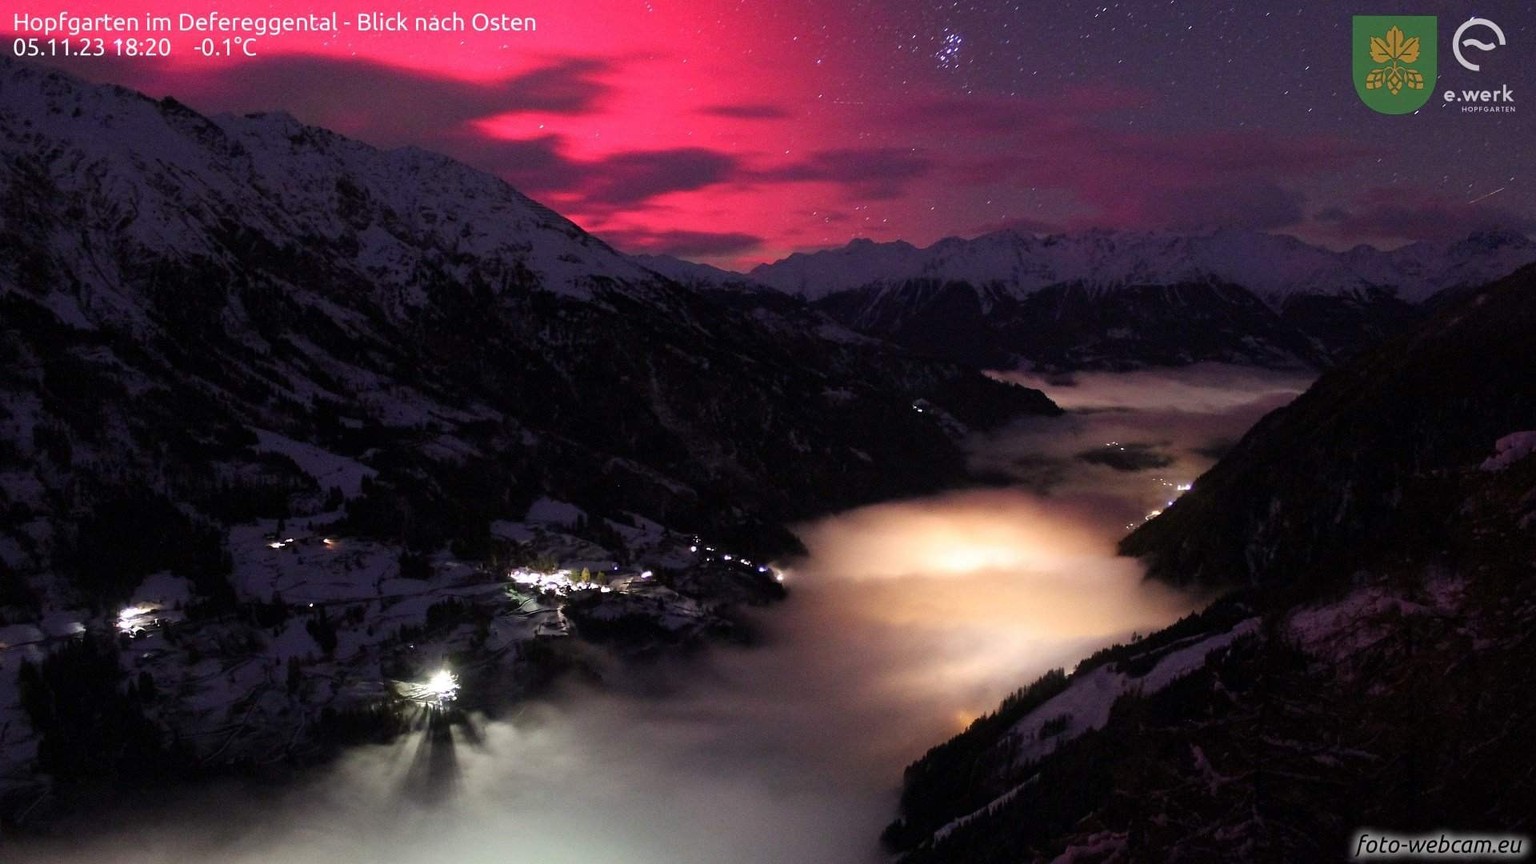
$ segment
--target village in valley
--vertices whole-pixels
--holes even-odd
[[[336,533],[342,512],[242,524],[228,531],[233,597],[209,598],[181,575],[152,573],[119,608],[54,612],[40,621],[0,621],[0,796],[47,798],[45,765],[79,743],[34,734],[35,724],[66,738],[72,701],[65,691],[95,681],[120,696],[118,709],[141,715],[143,740],[116,743],[166,757],[183,770],[215,773],[223,768],[286,764],[364,741],[385,741],[420,724],[462,718],[466,710],[493,714],[525,698],[564,670],[579,668],[598,675],[598,667],[717,637],[743,637],[737,608],[782,598],[784,572],[674,532],[642,517],[594,520],[574,505],[544,497],[533,504],[523,522],[495,521],[486,548],[416,552],[394,543]]]

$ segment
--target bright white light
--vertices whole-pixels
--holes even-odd
[[[427,708],[440,708],[456,699],[459,686],[456,676],[445,667],[435,672],[424,683],[400,683],[396,685],[397,692],[406,699]]]
[[[447,701],[453,699],[456,695],[458,687],[456,676],[446,669],[441,669],[432,675],[426,685],[428,692],[438,697],[440,701]]]
[[[509,578],[517,584],[564,596],[574,591],[596,590],[602,593],[611,593],[611,587],[595,582],[580,582],[572,578],[574,574],[568,569],[561,569],[549,574],[523,568],[518,568],[509,572]]]
[[[119,632],[131,635],[137,634],[152,626],[156,622],[152,614],[159,608],[150,604],[126,607],[120,610],[116,623],[116,627]]]

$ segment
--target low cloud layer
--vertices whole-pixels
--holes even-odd
[[[1304,383],[1292,376],[1204,367],[1176,372],[1081,376],[1072,384],[1042,382],[1073,413],[976,442],[977,459],[1053,467],[1054,480],[1036,489],[969,492],[863,508],[798,528],[810,554],[785,565],[792,594],[787,602],[757,614],[761,643],[750,647],[717,646],[695,657],[635,667],[603,664],[603,688],[569,684],[558,697],[529,704],[509,717],[456,728],[445,740],[422,730],[390,746],[359,749],[302,784],[279,792],[223,787],[182,795],[181,802],[113,816],[119,827],[93,841],[66,840],[22,847],[12,860],[53,864],[173,862],[323,864],[538,861],[542,864],[873,864],[884,860],[874,841],[894,812],[902,767],[1047,669],[1068,666],[1101,645],[1156,628],[1194,607],[1198,601],[1144,581],[1137,563],[1113,556],[1114,541],[1162,489],[1157,475],[1195,473],[1210,460],[1197,452],[1214,440],[1235,438],[1263,409],[1290,397]],[[1174,455],[1173,467],[1128,472],[1074,458],[1088,440],[1133,433]]]

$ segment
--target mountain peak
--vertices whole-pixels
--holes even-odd
[[[1216,282],[1240,285],[1276,307],[1293,295],[1343,295],[1378,288],[1393,289],[1405,301],[1418,302],[1447,287],[1495,279],[1536,258],[1536,244],[1523,234],[1504,228],[1486,229],[1454,243],[1417,244],[1387,253],[1365,246],[1337,253],[1288,236],[1227,228],[1204,233],[1142,232],[1097,228],[1077,233],[1038,237],[1006,229],[970,239],[947,237],[921,249],[903,242],[877,243],[862,237],[838,248],[794,255],[753,269],[752,277],[767,285],[814,299],[842,292],[921,279],[995,286],[1018,299],[1053,285],[1075,284],[1092,289]]]
[[[127,221],[125,235],[147,250],[177,259],[222,257],[216,226],[232,217],[266,236],[306,236],[323,240],[383,275],[406,275],[472,256],[503,271],[529,273],[524,283],[542,290],[588,298],[596,284],[624,284],[631,289],[657,282],[656,276],[500,179],[443,156],[412,148],[386,151],[303,122],[285,111],[206,117],[173,99],[153,100],[123,88],[90,84],[61,73],[9,60],[0,69],[0,143],[12,150],[53,149],[48,180],[52,195],[101,197],[101,211]],[[78,226],[105,245],[114,224]],[[99,298],[85,298],[80,308],[114,308]],[[101,286],[82,286],[91,295]]]

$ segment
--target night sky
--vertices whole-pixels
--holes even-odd
[[[411,144],[442,151],[505,178],[626,251],[664,252],[736,267],[864,237],[925,243],[1008,227],[1040,233],[1094,228],[1196,230],[1225,227],[1279,231],[1337,248],[1459,236],[1492,223],[1536,233],[1531,170],[1536,152],[1536,12],[1526,2],[1314,4],[1300,8],[1253,2],[1022,3],[915,0],[541,0],[334,1],[345,22],[362,9],[419,14],[488,10],[536,18],[535,33],[296,36],[261,40],[259,58],[231,62],[200,59],[187,50],[171,61],[81,60],[67,64],[76,74],[177,98],[204,111],[288,110],[300,118],[384,146]],[[1379,116],[1359,101],[1351,82],[1351,14],[1439,15],[1439,79],[1429,103],[1415,115]],[[1451,32],[1474,14],[1497,21],[1509,44],[1478,57],[1481,72],[1465,71],[1450,54]],[[1468,114],[1442,102],[1443,90],[1506,86],[1515,93],[1514,114]],[[204,11],[187,0],[62,4],[75,14]],[[325,2],[244,2],[207,5],[229,15],[329,12]],[[59,10],[27,0],[16,11],[47,15]]]

